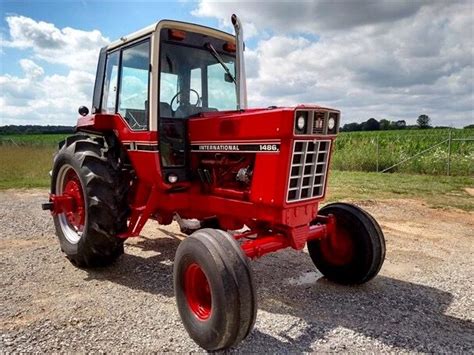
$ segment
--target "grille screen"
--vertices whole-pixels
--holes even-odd
[[[321,134],[324,132],[325,112],[314,112],[314,119],[312,131],[313,134]]]
[[[287,197],[287,202],[299,201],[306,199],[321,197],[324,193],[330,147],[331,140],[320,140],[318,141],[294,141],[292,160],[290,168],[289,187]]]

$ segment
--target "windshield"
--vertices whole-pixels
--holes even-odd
[[[201,112],[229,110],[235,110],[237,106],[237,90],[234,82],[235,72],[235,51],[229,51],[225,49],[232,49],[232,45],[223,40],[201,34],[167,29],[163,29],[160,34],[161,38],[160,55],[160,117],[168,117],[185,118]]]

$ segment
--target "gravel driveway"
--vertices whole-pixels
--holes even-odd
[[[326,281],[315,269],[307,253],[288,250],[266,256],[253,263],[258,293],[259,310],[255,327],[250,336],[235,350],[245,352],[291,352],[314,351],[379,352],[383,351],[472,352],[474,343],[473,260],[474,214],[460,211],[431,209],[416,200],[358,201],[379,220],[387,238],[387,258],[379,276],[368,284],[357,287],[342,287]],[[49,213],[40,210],[40,205],[47,197],[47,192],[42,190],[0,192],[1,331],[0,352],[21,351],[101,351],[105,352],[202,351],[188,336],[181,323],[175,305],[172,284],[172,262],[178,243],[183,237],[175,226],[161,227],[154,222],[148,223],[141,237],[126,242],[126,254],[113,265],[103,269],[83,270],[73,267],[60,252]]]

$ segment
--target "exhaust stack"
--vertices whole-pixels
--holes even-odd
[[[231,17],[231,20],[234,27],[236,38],[237,55],[236,62],[236,77],[238,93],[237,104],[237,109],[241,110],[247,108],[247,101],[246,78],[245,71],[244,54],[244,50],[243,31],[241,23],[237,15],[233,14]]]

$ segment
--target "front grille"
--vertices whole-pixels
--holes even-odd
[[[325,123],[325,117],[326,113],[324,112],[320,112],[316,111],[315,113],[314,111],[314,118],[312,132],[314,134],[323,134],[325,126],[324,121]]]
[[[287,198],[287,202],[293,202],[308,199],[322,197],[324,193],[329,156],[331,140],[320,140],[310,141],[294,140],[292,160],[290,167],[290,172]]]

